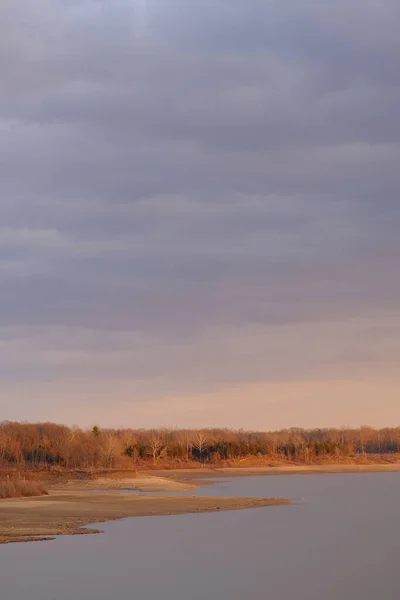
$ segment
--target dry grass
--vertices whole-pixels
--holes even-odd
[[[36,482],[30,481],[12,480],[7,481],[0,481],[0,499],[10,498],[14,498],[29,497],[47,495],[47,493],[41,485]]]

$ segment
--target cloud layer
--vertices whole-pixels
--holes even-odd
[[[213,406],[229,426],[240,401],[230,391],[236,386],[254,403],[242,426],[255,427],[269,410],[271,385],[291,386],[284,402],[297,402],[305,381],[325,383],[326,399],[321,391],[322,416],[337,424],[349,422],[345,410],[333,417],[330,387],[334,381],[381,381],[383,404],[387,385],[393,385],[400,357],[399,318],[400,282],[397,270],[400,253],[400,78],[398,69],[400,8],[394,0],[324,2],[217,0],[130,0],[69,2],[37,0],[35,7],[5,0],[0,7],[0,68],[3,74],[0,95],[0,376],[1,408],[7,418],[48,418],[91,423],[93,406],[101,412],[104,424],[115,418],[133,425],[176,421],[177,425],[206,425]],[[363,398],[348,385],[349,400],[362,423]],[[400,410],[389,393],[385,407],[388,423],[400,418]],[[275,418],[276,426],[300,424],[302,413],[296,414],[297,423]],[[253,388],[265,389],[265,406],[254,396]],[[200,411],[193,410],[201,394],[208,398]],[[313,417],[305,402],[304,425]],[[180,408],[168,419],[168,406]]]

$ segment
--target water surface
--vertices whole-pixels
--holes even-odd
[[[398,600],[400,596],[400,577],[398,563],[400,547],[400,529],[398,511],[400,504],[400,473],[371,473],[367,474],[292,475],[234,478],[230,481],[200,488],[197,493],[204,495],[279,496],[297,498],[293,505],[221,513],[135,518],[99,525],[106,532],[102,535],[65,537],[49,542],[0,546],[1,599],[8,600],[124,600],[130,598],[140,600],[201,600],[217,598],[221,600],[377,600]]]

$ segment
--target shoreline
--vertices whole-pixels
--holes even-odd
[[[129,517],[177,515],[257,508],[290,504],[293,500],[281,498],[253,498],[188,495],[190,491],[202,486],[216,483],[223,478],[254,476],[374,473],[387,473],[400,472],[400,463],[366,464],[277,465],[277,466],[204,468],[190,469],[162,469],[142,472],[133,477],[99,477],[87,480],[73,479],[57,483],[48,482],[49,495],[25,498],[0,499],[0,544],[19,542],[50,540],[59,535],[79,535],[101,533],[98,529],[91,528],[90,524],[111,521]],[[174,495],[186,491],[185,495]],[[138,492],[133,494],[128,491]]]
[[[261,498],[202,496],[147,495],[143,494],[115,493],[100,492],[95,494],[90,492],[50,491],[48,496],[0,500],[0,544],[50,540],[59,535],[80,535],[100,533],[98,529],[90,528],[90,524],[117,520],[129,517],[158,516],[189,514],[248,509],[291,504],[291,500],[280,498]]]
[[[191,469],[163,469],[151,471],[155,476],[196,485],[202,485],[199,480],[202,479],[212,479],[220,477],[260,476],[291,475],[327,474],[382,473],[389,473],[400,472],[400,463],[347,464],[333,463],[331,464],[309,465],[285,465],[250,467],[246,466],[242,467],[218,467],[212,468],[208,467]],[[206,481],[203,483],[214,483]]]

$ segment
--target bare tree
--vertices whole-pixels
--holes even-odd
[[[176,435],[176,440],[178,445],[182,450],[182,454],[184,451],[186,461],[190,460],[189,459],[189,453],[193,446],[193,435],[192,431],[188,430],[184,430],[182,431],[178,431]]]
[[[150,449],[153,460],[153,464],[155,465],[161,457],[165,455],[167,451],[167,447],[159,436],[153,434],[150,439],[149,444]]]
[[[203,431],[199,431],[194,435],[193,440],[193,447],[198,450],[200,459],[200,462],[202,462],[203,454],[209,440],[207,435]]]

